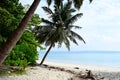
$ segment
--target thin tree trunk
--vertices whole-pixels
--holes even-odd
[[[46,58],[53,45],[52,43],[49,48],[45,54],[40,64],[41,65],[42,65]]]
[[[16,44],[22,35],[24,31],[27,26],[28,23],[35,11],[37,7],[40,2],[40,0],[34,0],[33,4],[31,6],[25,15],[18,27],[13,33],[11,36],[12,37],[9,37],[5,44],[4,44],[0,50],[0,64],[2,64],[6,58],[10,53],[13,48]]]

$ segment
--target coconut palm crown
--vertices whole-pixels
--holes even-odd
[[[47,12],[48,15],[49,13],[49,20],[42,18],[43,25],[37,26],[35,27],[33,31],[35,32],[36,39],[41,43],[45,43],[46,46],[50,46],[48,50],[46,56],[50,50],[54,45],[55,47],[55,44],[58,44],[58,47],[61,47],[62,43],[64,43],[69,51],[70,49],[70,41],[71,41],[76,44],[78,45],[77,41],[75,40],[77,39],[83,41],[85,44],[85,42],[81,36],[72,30],[74,28],[81,29],[81,27],[73,25],[73,24],[77,19],[83,15],[82,13],[79,13],[75,15],[71,15],[76,11],[74,8],[70,8],[72,7],[71,3],[72,5],[72,2],[69,2],[65,4],[60,6],[59,9],[55,4],[54,8],[55,8],[53,12],[49,7],[42,7],[45,12]],[[42,61],[41,64],[43,63]]]

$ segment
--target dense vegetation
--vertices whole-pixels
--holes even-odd
[[[17,43],[13,50],[12,50],[10,55],[7,58],[4,63],[4,64],[8,65],[17,66],[24,66],[24,67],[28,65],[28,64],[31,65],[35,64],[37,59],[38,59],[37,47],[40,46],[35,39],[34,36],[33,32],[31,30],[32,27],[35,26],[39,25],[40,23],[41,22],[39,17],[38,14],[34,14],[30,22],[29,23],[28,27],[26,29],[21,38]],[[17,27],[25,14],[25,12],[24,8],[19,2],[19,0],[0,0],[0,17],[1,15],[0,22],[0,47],[2,47],[6,41]]]

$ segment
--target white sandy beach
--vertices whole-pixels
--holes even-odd
[[[104,78],[99,80],[119,80],[120,78],[120,68],[115,67],[101,66],[96,66],[84,65],[80,65],[68,64],[62,63],[48,62],[43,63],[47,65],[45,66],[52,66],[50,67],[37,66],[31,67],[26,68],[27,72],[27,74],[21,75],[5,76],[0,76],[0,80],[82,80],[74,77],[76,77],[76,74],[80,72],[80,73],[85,74],[86,69],[89,70],[91,70],[94,76],[95,75]],[[70,71],[74,72],[75,73],[70,73]],[[61,69],[58,69],[59,68]]]

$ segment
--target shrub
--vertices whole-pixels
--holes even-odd
[[[25,67],[29,65],[33,65],[36,64],[36,60],[38,59],[37,46],[35,43],[33,34],[31,33],[33,32],[26,31],[23,35],[21,39],[14,48],[11,53],[7,58],[4,63],[4,64],[14,66],[20,66]]]

